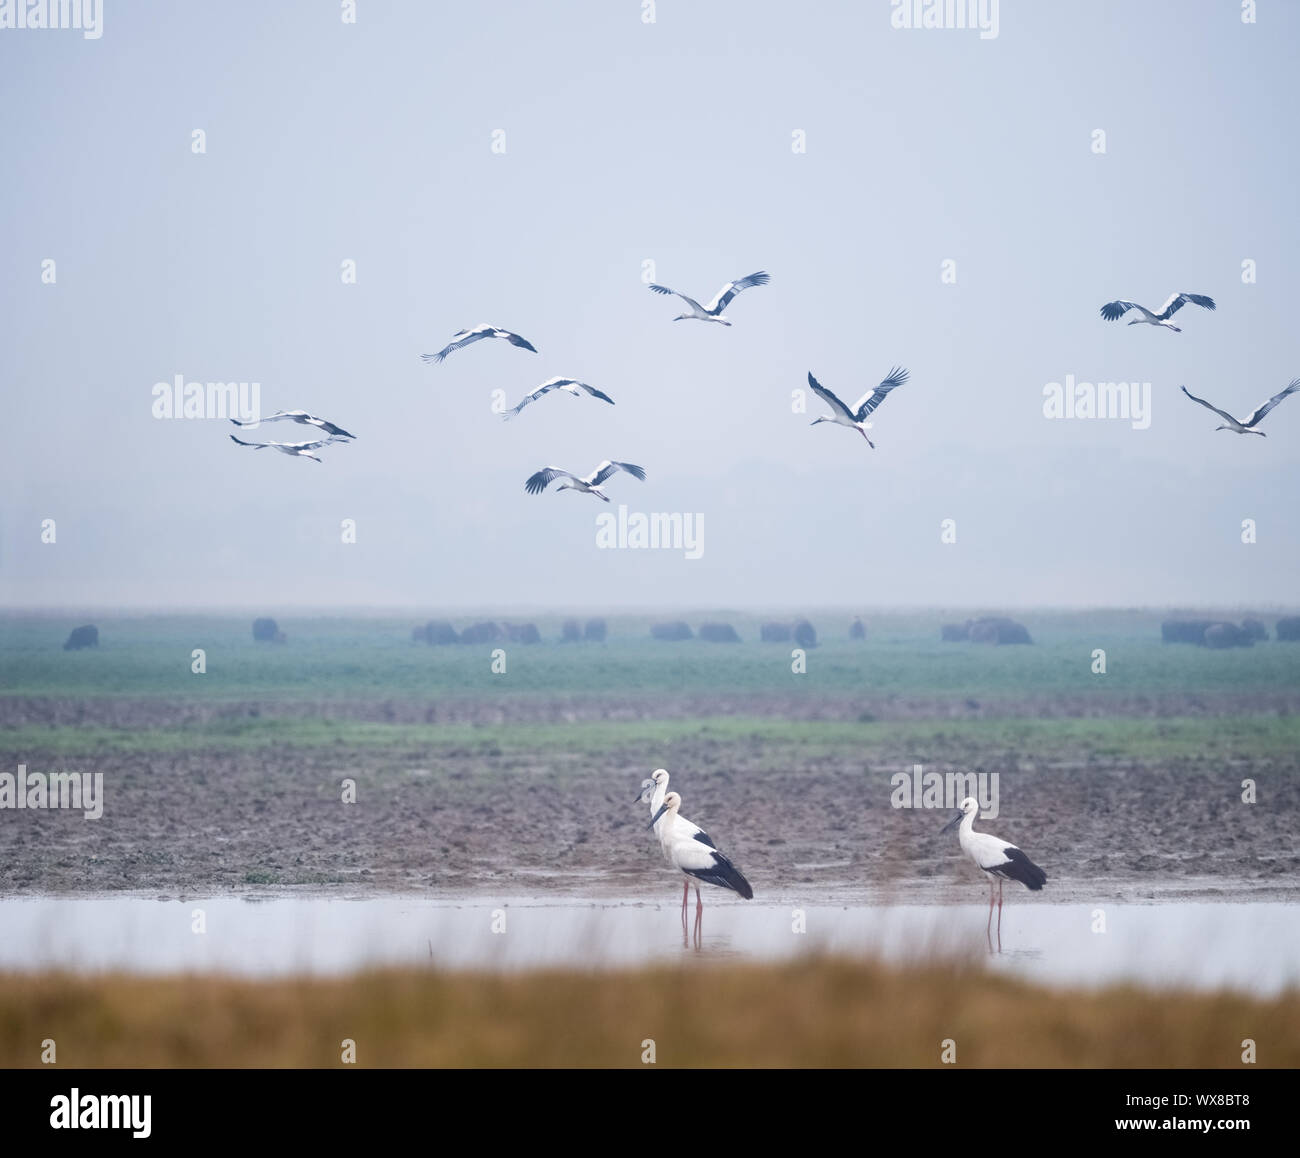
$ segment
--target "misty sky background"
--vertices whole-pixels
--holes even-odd
[[[1293,604],[1300,556],[1300,399],[1288,400],[1265,420],[1266,439],[1213,431],[1218,419],[1180,396],[1179,384],[1242,416],[1298,374],[1295,74],[1300,5],[1263,3],[1252,27],[1232,2],[1001,3],[999,34],[891,29],[889,3],[660,2],[649,26],[637,0],[458,5],[360,1],[355,27],[331,3],[107,4],[101,40],[66,32],[0,31],[0,385],[0,604],[8,607],[203,608],[755,606],[1268,606]],[[152,387],[179,374],[192,381],[260,381],[263,411],[301,406],[358,434],[356,444],[326,448],[324,466],[233,446],[224,420],[154,420]],[[597,550],[594,518],[623,502],[633,511],[703,512],[705,553]],[[1151,382],[1153,422],[1044,420],[1042,387],[1065,379]],[[808,370],[850,402],[898,363],[913,375],[874,416],[875,453],[855,434],[790,412]],[[732,329],[670,320],[682,303],[647,292],[640,275],[649,258],[660,281],[706,301],[726,280],[766,268],[773,282],[732,302]],[[585,495],[523,493],[524,478],[547,463],[585,472],[606,456],[645,465],[648,483],[615,477],[610,509]],[[1157,307],[1177,289],[1213,295],[1217,313],[1184,307],[1181,334],[1100,321],[1099,305],[1119,296]],[[498,387],[511,403],[555,373],[590,380],[618,405],[551,396],[504,424],[489,408]],[[522,332],[541,355],[486,341],[428,367],[418,357],[481,320]],[[309,428],[276,423],[253,437],[303,440]],[[341,519],[356,519],[358,543],[340,544]],[[43,518],[57,519],[57,545],[39,542]],[[958,544],[940,543],[942,519],[957,520]],[[1240,543],[1242,519],[1257,520],[1258,543]],[[40,283],[44,258],[57,260],[57,286]],[[340,284],[343,259],[357,261],[358,284]],[[957,261],[957,285],[940,283],[942,260]],[[191,154],[192,129],[207,132],[207,155]],[[1245,258],[1258,261],[1258,285],[1241,283]],[[1107,131],[1107,155],[1090,151],[1095,128]],[[807,154],[791,152],[793,130],[807,131]]]

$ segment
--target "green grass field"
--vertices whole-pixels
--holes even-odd
[[[707,618],[732,623],[744,639],[741,644],[663,643],[648,638],[649,616],[610,617],[610,638],[604,645],[559,645],[560,616],[535,617],[544,643],[438,647],[412,644],[408,635],[417,618],[279,619],[290,641],[283,647],[251,641],[251,618],[97,616],[101,645],[97,650],[63,652],[67,631],[87,617],[0,616],[0,695],[84,698],[124,696],[220,700],[367,700],[548,695],[777,694],[790,697],[917,696],[975,700],[1065,696],[1106,697],[1273,694],[1300,690],[1300,645],[1268,643],[1224,652],[1160,643],[1160,612],[1109,612],[1024,614],[1035,644],[1007,648],[939,642],[939,625],[966,614],[938,612],[866,616],[871,638],[863,645],[847,641],[848,614],[813,615],[822,643],[809,654],[806,675],[791,672],[791,645],[758,643],[759,624],[769,617],[716,612],[680,616],[695,626]],[[493,674],[489,656],[495,645],[506,649],[506,674]],[[206,651],[206,675],[191,673],[191,653],[198,647]],[[1092,673],[1094,648],[1106,651],[1107,674]]]

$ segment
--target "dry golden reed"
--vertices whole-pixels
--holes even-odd
[[[1244,1038],[1257,1042],[1259,1066],[1300,1067],[1300,992],[1263,999],[1237,993],[1175,993],[1119,987],[1096,991],[1048,990],[965,966],[925,964],[904,968],[827,959],[788,964],[727,964],[646,968],[616,972],[548,971],[514,975],[453,973],[414,969],[374,970],[345,977],[254,980],[193,976],[163,977],[0,974],[0,1067],[39,1066],[42,1040],[56,1039],[59,1065],[74,1067],[326,1067],[340,1065],[343,1039],[356,1041],[356,1065],[377,1067],[640,1067],[644,1040],[654,1040],[657,1066],[839,1066],[938,1067],[943,1040],[956,1041],[957,1067],[1238,1067]]]

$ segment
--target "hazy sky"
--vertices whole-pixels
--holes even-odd
[[[0,30],[0,384],[0,604],[67,607],[566,606],[1273,604],[1294,602],[1300,558],[1300,398],[1282,404],[1255,438],[1214,431],[1217,419],[1178,394],[1180,383],[1241,415],[1298,375],[1295,91],[1300,5],[1260,0],[1258,24],[1243,24],[1237,0],[1001,1],[996,39],[968,29],[894,29],[889,0],[816,3],[660,0],[648,24],[641,0],[502,4],[359,0],[355,25],[342,22],[339,3],[108,3],[97,40],[75,31]],[[323,465],[232,445],[227,421],[153,418],[155,383],[258,381],[263,412],[301,406],[357,433],[356,444],[326,448]],[[1044,385],[1073,379],[1151,383],[1151,422],[1044,418]],[[808,370],[851,402],[898,363],[913,375],[874,415],[874,453],[858,436],[790,409]],[[628,509],[704,515],[703,553],[597,548],[596,515]],[[586,473],[606,456],[645,465],[649,481],[615,477],[612,508],[579,494],[525,495],[524,478],[547,463]],[[681,305],[642,284],[648,260],[656,279],[706,301],[726,280],[765,268],[773,280],[731,303],[732,328],[671,320]],[[1181,333],[1100,321],[1098,306],[1117,296],[1157,307],[1176,289],[1213,295],[1217,312],[1184,307]],[[505,424],[490,410],[494,389],[511,402],[556,373],[590,380],[618,405],[552,395]],[[486,341],[428,367],[418,357],[482,320],[523,333],[541,354]],[[307,439],[308,428],[276,423],[253,438]],[[1242,519],[1256,520],[1257,543],[1242,544]],[[941,543],[942,520],[955,519],[957,543]]]

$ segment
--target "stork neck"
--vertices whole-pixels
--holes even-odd
[[[656,783],[651,795],[650,804],[652,814],[657,812],[662,805],[667,792],[667,787],[666,783],[662,784]]]
[[[677,808],[669,808],[660,819],[659,824],[659,832],[662,839],[667,839],[674,829],[678,812]]]

